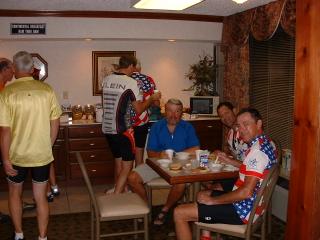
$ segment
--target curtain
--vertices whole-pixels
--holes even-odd
[[[287,33],[291,36],[295,37],[295,0],[277,0],[266,5],[233,15],[224,18],[222,38],[222,50],[225,58],[224,85],[223,90],[224,100],[232,102],[238,110],[249,105],[249,43],[248,39],[250,34],[256,39],[262,41],[271,38],[280,24],[285,31]]]

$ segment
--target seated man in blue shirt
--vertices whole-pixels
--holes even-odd
[[[159,121],[152,126],[149,137],[147,148],[148,157],[164,158],[168,157],[164,150],[168,149],[172,149],[176,152],[180,152],[182,151],[194,154],[195,150],[199,149],[199,142],[194,129],[191,124],[181,119],[183,106],[181,101],[177,99],[169,99],[165,106],[165,118]],[[143,198],[147,203],[147,194],[144,187],[144,184],[159,176],[156,172],[151,169],[147,164],[140,165],[131,172],[128,178],[128,182],[134,192],[135,192]],[[155,219],[154,224],[158,225],[162,225],[169,210],[183,195],[185,188],[185,184],[177,184],[172,186],[168,196],[167,200],[160,213]]]

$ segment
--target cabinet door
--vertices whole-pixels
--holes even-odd
[[[206,149],[212,151],[217,149],[221,149],[222,145],[222,125],[220,121],[221,120],[199,120],[195,121],[191,121],[192,125],[194,126],[195,130],[200,142],[200,145],[201,149]]]
[[[57,138],[52,148],[52,149],[54,160],[55,171],[56,177],[59,180],[65,180],[66,178],[66,169],[67,153],[65,141],[65,127],[60,127]]]
[[[52,149],[54,159],[54,163],[56,178],[59,180],[65,180],[66,176],[66,164],[65,166],[67,156],[66,151],[65,140],[59,139],[57,139]]]

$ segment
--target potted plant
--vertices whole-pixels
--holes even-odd
[[[200,60],[196,63],[191,65],[189,71],[186,75],[186,79],[187,78],[193,82],[192,86],[184,90],[188,91],[195,90],[194,95],[197,96],[213,96],[218,95],[216,89],[216,85],[218,66],[215,62],[215,59],[211,56],[207,54],[203,56],[199,56]]]

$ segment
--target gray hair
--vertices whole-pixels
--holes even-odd
[[[18,71],[25,72],[29,73],[32,69],[34,66],[34,62],[32,57],[31,54],[25,51],[21,51],[17,53],[13,56],[13,62],[15,66],[15,67]]]
[[[183,103],[178,99],[172,98],[168,100],[166,104],[171,104],[175,105],[180,106],[183,108]]]

